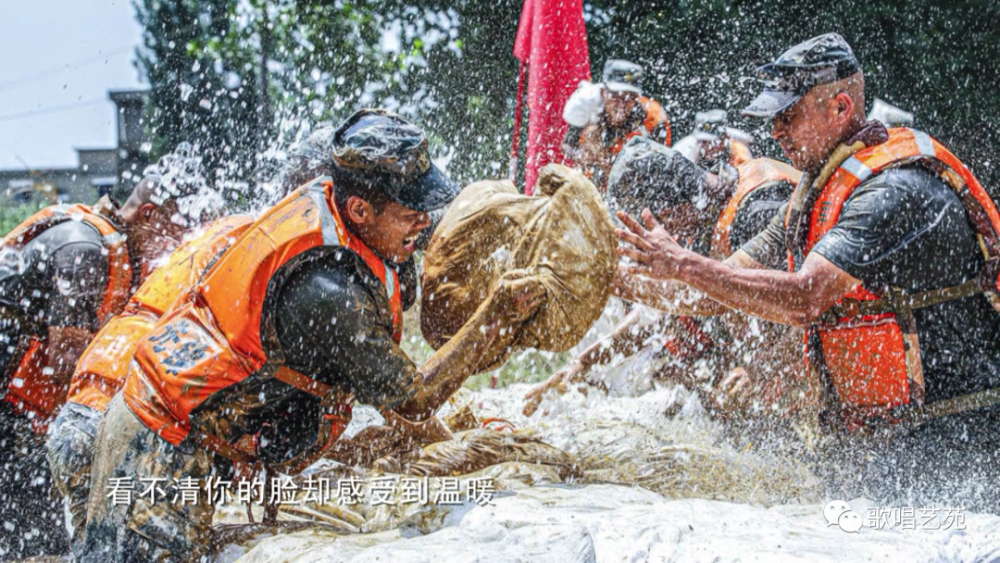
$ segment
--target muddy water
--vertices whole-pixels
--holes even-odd
[[[494,477],[497,492],[493,502],[483,507],[467,501],[459,505],[357,506],[326,509],[322,518],[310,518],[308,512],[283,513],[282,519],[322,523],[265,537],[260,534],[235,542],[220,559],[226,561],[589,561],[740,560],[849,561],[866,560],[959,561],[1000,559],[1000,518],[988,515],[964,514],[964,529],[884,529],[864,528],[852,534],[824,519],[823,507],[828,501],[818,480],[781,440],[734,437],[724,424],[710,418],[694,393],[678,386],[651,385],[648,374],[657,368],[655,354],[646,351],[629,360],[619,360],[595,374],[610,387],[610,396],[594,389],[547,400],[532,418],[522,416],[523,395],[533,386],[527,383],[469,392],[466,396],[480,418],[497,417],[510,421],[520,434],[532,436],[568,452],[577,462],[572,476],[544,463],[504,463],[462,478]],[[585,346],[612,327],[622,313],[613,306],[581,345]],[[844,499],[861,518],[876,508],[864,499]],[[365,424],[378,423],[379,415],[362,409],[352,431]],[[441,488],[441,479],[432,477],[431,489]],[[530,372],[530,358],[522,369]]]
[[[550,561],[554,562],[699,561],[990,561],[1000,559],[1000,518],[966,513],[963,529],[864,529],[852,534],[824,520],[824,499],[816,481],[804,468],[769,452],[735,450],[723,439],[721,427],[707,418],[684,390],[655,389],[638,397],[568,396],[539,420],[520,417],[520,398],[527,384],[504,389],[478,391],[471,397],[482,414],[506,417],[525,433],[531,433],[576,455],[582,475],[564,480],[549,465],[503,464],[466,477],[494,476],[498,491],[492,503],[482,507],[468,501],[458,506],[360,507],[354,513],[355,530],[316,527],[285,533],[231,548],[225,560],[247,562],[366,561]],[[849,507],[865,518],[874,507],[863,499],[853,499]],[[684,403],[671,419],[662,413],[676,411],[678,403]]]

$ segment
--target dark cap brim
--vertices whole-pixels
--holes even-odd
[[[400,189],[399,193],[394,199],[403,206],[416,211],[427,212],[439,209],[448,204],[456,198],[460,191],[460,187],[449,179],[445,174],[432,164],[429,169],[423,176]]]
[[[771,118],[789,108],[802,98],[804,94],[794,92],[766,89],[741,112],[745,116],[767,118]]]

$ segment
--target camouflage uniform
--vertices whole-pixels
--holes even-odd
[[[63,514],[59,502],[53,498],[50,474],[45,462],[45,449],[34,432],[31,421],[23,416],[15,414],[9,403],[0,400],[0,467],[3,477],[3,488],[0,492],[0,538],[0,560],[6,561],[45,554],[64,553],[68,548],[68,538],[63,527]]]
[[[74,546],[75,554],[80,562],[137,561],[196,561],[205,556],[210,548],[214,508],[205,494],[205,482],[213,470],[212,455],[204,449],[197,449],[189,454],[161,439],[137,419],[119,394],[110,403],[99,431],[93,467],[93,486],[89,497],[86,537],[82,547]],[[170,493],[171,486],[190,477],[200,490],[197,503],[183,504]],[[130,479],[133,487],[130,502],[115,504],[109,494],[115,478]],[[141,494],[153,484],[141,479],[154,477],[160,479],[154,484],[166,494]]]
[[[48,451],[48,461],[55,489],[61,494],[68,512],[67,525],[74,545],[83,540],[88,498],[90,492],[91,466],[94,450],[94,443],[101,417],[101,413],[86,406],[73,403],[67,403],[50,427],[47,445]]]

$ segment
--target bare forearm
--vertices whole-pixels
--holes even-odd
[[[584,373],[595,366],[606,365],[617,355],[628,357],[639,351],[643,342],[657,330],[662,324],[662,320],[653,323],[641,325],[638,311],[633,311],[616,327],[612,333],[587,348],[576,360],[584,369]]]
[[[623,299],[648,306],[675,315],[704,316],[713,316],[725,313],[729,309],[725,306],[712,299],[707,295],[677,280],[662,280],[630,275],[626,281],[620,277],[614,288],[614,294]]]
[[[818,303],[813,277],[800,273],[792,273],[773,270],[738,268],[704,257],[692,252],[682,254],[678,277],[680,281],[699,290],[711,299],[748,314],[782,324],[805,327],[826,309]]]
[[[500,335],[501,323],[492,320],[485,302],[470,321],[466,323],[460,331],[431,356],[418,372],[422,378],[418,383],[416,393],[408,400],[394,411],[411,420],[422,420],[432,415],[443,402],[456,391],[473,372],[477,364],[474,359],[479,358],[484,350]]]
[[[739,250],[721,263],[682,248],[646,208],[641,215],[646,226],[620,211],[618,215],[628,229],[616,229],[616,236],[627,244],[619,246],[618,253],[639,263],[629,268],[630,272],[660,279],[677,280],[700,291],[712,299],[744,313],[782,324],[806,327],[861,282],[816,252],[809,253],[798,272],[791,273],[766,269],[746,252]]]

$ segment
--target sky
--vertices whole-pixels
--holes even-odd
[[[135,49],[141,42],[141,28],[135,20],[131,0],[0,0],[0,100],[0,170],[24,168],[21,158],[33,168],[54,167],[76,167],[76,148],[113,148],[116,142],[114,105],[108,97],[108,90],[143,88],[144,82],[133,64]]]

